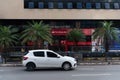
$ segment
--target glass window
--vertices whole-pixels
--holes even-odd
[[[57,57],[57,55],[51,52],[47,52],[47,57]]]
[[[77,3],[77,8],[80,9],[82,8],[82,3],[80,2]]]
[[[63,8],[63,3],[62,2],[58,2],[58,8]]]
[[[32,53],[35,55],[33,56],[40,57],[44,57],[44,52],[40,51]]]
[[[68,2],[67,4],[67,8],[73,8],[73,6],[72,2]]]
[[[39,2],[38,4],[38,8],[44,8],[44,3],[43,2]]]
[[[91,3],[86,3],[86,7],[87,9],[91,9],[92,7]]]
[[[28,2],[28,8],[34,8],[34,2]]]
[[[119,3],[114,3],[114,7],[115,9],[119,9],[120,7],[119,8]]]
[[[106,9],[110,9],[110,3],[105,3],[105,7]]]
[[[99,3],[95,3],[96,7],[96,9],[100,9],[101,8],[101,4]]]
[[[54,6],[53,2],[48,2],[48,8],[54,8]]]

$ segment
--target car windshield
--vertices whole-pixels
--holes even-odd
[[[66,53],[64,52],[55,52],[57,53],[61,56],[66,56]]]

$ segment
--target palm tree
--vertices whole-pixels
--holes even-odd
[[[77,46],[77,43],[80,41],[85,41],[85,36],[83,32],[79,29],[76,28],[72,30],[67,34],[67,38],[70,42],[71,41],[75,42],[75,46]]]
[[[100,27],[96,28],[95,32],[91,35],[93,35],[93,40],[97,39],[97,43],[99,44],[100,42],[101,44],[105,49],[105,52],[108,52],[110,47],[113,43],[113,41],[118,41],[119,39],[119,32],[117,28],[111,26],[114,24],[112,22],[108,22],[106,21],[101,23],[102,25],[102,27]]]
[[[27,27],[26,25],[25,28],[25,29],[22,33],[21,40],[22,38],[22,43],[27,43],[25,42],[32,41],[34,44],[34,48],[42,48],[43,46],[41,42],[46,41],[49,43],[53,42],[52,41],[52,37],[50,32],[51,30],[52,29],[48,26],[50,25],[43,24],[42,20],[41,22],[37,22],[33,21],[32,23],[28,23]]]
[[[8,26],[0,26],[0,46],[2,50],[3,54],[2,53],[2,58],[4,58],[5,59],[5,63],[6,63],[6,56],[7,58],[6,52],[8,52],[8,48],[11,46],[13,46],[17,43],[18,37],[18,35],[16,34],[18,30],[17,28],[14,28],[10,26],[6,27]]]

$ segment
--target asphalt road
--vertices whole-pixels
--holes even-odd
[[[60,69],[38,69],[34,71],[30,72],[24,70],[26,69],[23,67],[0,67],[0,80],[120,80],[120,65],[99,65],[95,66],[79,66],[77,69],[69,71],[64,71]]]

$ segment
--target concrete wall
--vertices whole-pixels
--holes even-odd
[[[104,9],[95,9],[97,10],[93,9],[24,9],[24,0],[0,0],[0,19],[116,19],[116,20],[120,19],[120,10],[106,9],[108,10]]]

